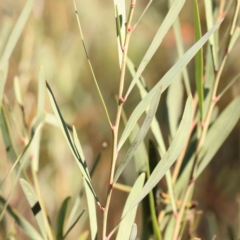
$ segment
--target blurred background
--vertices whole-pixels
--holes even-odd
[[[66,122],[76,127],[88,165],[90,170],[97,155],[102,148],[102,143],[107,143],[100,162],[93,176],[93,183],[101,203],[105,203],[110,165],[111,149],[111,134],[104,111],[95,87],[82,44],[72,1],[56,0],[36,0],[29,19],[10,59],[7,81],[4,92],[8,99],[13,111],[17,108],[13,87],[13,80],[15,76],[19,76],[27,127],[30,127],[31,122],[36,113],[37,101],[37,85],[40,66],[44,68],[45,76],[53,91]],[[214,218],[218,227],[218,239],[224,239],[228,231],[237,226],[239,206],[237,202],[240,193],[239,136],[240,125],[239,123],[219,151],[210,165],[197,182],[194,199],[199,202],[198,209],[203,210],[204,214],[199,230],[198,236],[210,240],[209,219]],[[87,50],[97,79],[104,98],[110,113],[110,118],[114,120],[117,106],[114,96],[118,93],[119,75],[119,69],[113,1],[82,1],[76,0]],[[60,129],[47,125],[44,127],[41,141],[39,178],[41,191],[53,226],[55,226],[58,211],[63,200],[68,196],[75,196],[81,188],[81,174],[71,153]],[[129,56],[137,67],[139,64],[168,10],[168,0],[155,0],[131,36]],[[143,74],[149,90],[155,85],[178,58],[173,30],[171,28],[164,40]],[[26,1],[22,0],[6,0],[0,2],[0,38],[6,38],[10,33]],[[187,0],[180,15],[182,39],[186,51],[194,42],[193,13],[193,0]],[[220,90],[239,72],[239,60],[240,44],[238,41],[227,61],[220,84]],[[109,230],[113,228],[121,215],[122,210],[127,194],[116,190],[113,196],[110,211]],[[14,207],[28,219],[36,225],[28,204],[18,184],[9,204]],[[169,127],[167,123],[166,91],[162,97],[157,115],[164,137],[167,143],[169,132]],[[3,139],[0,137],[0,175],[2,179],[11,168],[11,164],[7,158]],[[224,96],[218,104],[221,111],[235,96],[239,95],[239,80]],[[126,113],[128,117],[140,99],[139,91],[134,88],[125,106]],[[87,213],[85,217],[80,221],[68,237],[72,239],[87,228]],[[130,165],[119,181],[132,185],[136,177],[132,172]],[[137,1],[133,22],[137,21],[148,2],[147,0]],[[220,40],[227,29],[233,9],[230,9],[221,28]],[[194,71],[194,64],[192,60],[188,66],[193,93],[195,88]],[[203,1],[199,1],[202,23],[202,32],[206,32],[205,14]],[[16,149],[20,155],[23,148],[21,137],[16,133],[15,139]],[[11,188],[11,179],[2,190],[4,196],[7,196]],[[46,96],[45,111],[52,112],[48,96]],[[28,239],[25,235],[17,228],[19,239]],[[126,87],[132,81],[129,72],[126,77]],[[98,218],[101,227],[102,215],[99,209]],[[0,50],[1,55],[5,45],[3,41]],[[127,11],[131,1],[126,1]],[[83,199],[82,208],[87,206]],[[152,138],[150,133],[146,139]],[[7,225],[10,231],[11,225]]]

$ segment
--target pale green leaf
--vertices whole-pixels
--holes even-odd
[[[21,214],[14,209],[7,205],[7,211],[12,217],[15,221],[23,230],[31,239],[38,240],[44,240],[43,238],[34,228]],[[5,199],[3,199],[0,195],[0,205],[5,205],[6,203]]]
[[[131,234],[132,226],[134,222],[136,215],[137,207],[130,213],[121,221],[116,239],[116,240],[129,239]],[[140,192],[144,184],[145,177],[145,173],[142,173],[138,178],[134,184],[125,204],[122,214],[122,218],[124,217],[127,212],[129,208],[132,204],[135,199]]]
[[[52,91],[48,83],[46,83],[50,100],[54,113],[57,119],[59,125],[62,131],[70,149],[81,171],[81,172],[88,184],[91,189],[91,191],[95,198],[96,202],[100,205],[96,194],[91,183],[91,181],[89,173],[85,160],[81,158],[81,156],[74,142],[72,137],[64,120],[56,101]]]
[[[214,25],[214,15],[212,7],[212,2],[208,0],[204,0],[205,6],[205,10],[207,25],[207,29],[210,30]],[[216,42],[216,38],[215,33],[210,36],[209,41],[210,44],[212,57],[214,65],[214,69],[217,70],[218,70],[218,51]]]
[[[200,159],[202,159],[197,170],[197,174],[196,178],[199,176],[209,163],[228,136],[233,129],[240,117],[240,97],[238,97],[232,101],[224,110],[220,115],[216,121],[209,130],[207,134],[206,139],[203,145],[201,152]],[[203,160],[201,156],[202,155],[203,155],[204,154]]]
[[[23,29],[30,14],[34,3],[36,1],[32,0],[27,0],[27,1],[16,23],[9,38],[1,59],[0,63],[0,67],[5,67],[8,62],[9,59],[17,42],[18,41]]]
[[[180,74],[178,75],[171,85],[169,87],[167,95],[167,99],[166,104],[167,102],[168,116],[169,126],[171,138],[173,138],[175,135],[177,131],[177,127],[178,127],[183,105],[183,87]]]
[[[133,79],[128,89],[126,95],[126,99],[135,85],[139,77],[153,56],[167,33],[181,10],[185,2],[185,0],[179,0],[174,2],[167,14],[163,22],[155,36],[152,42],[138,68],[134,78]]]
[[[142,101],[142,104],[147,107],[150,103],[153,97],[158,90],[159,90],[160,86],[162,86],[162,92],[165,91],[175,78],[187,64],[203,45],[207,40],[211,34],[215,31],[222,21],[220,21],[209,31],[196,43],[192,46],[176,64],[166,73],[163,77],[146,96]],[[133,125],[134,127],[134,123],[130,123]],[[141,106],[140,108],[142,110],[143,110]],[[130,132],[130,130],[127,131]],[[121,142],[123,142],[122,139]]]
[[[124,43],[125,39],[126,29],[125,25],[126,21],[126,15],[125,0],[114,0],[115,16],[116,20],[117,38],[118,47],[119,63],[121,69],[123,54],[122,47]]]
[[[91,239],[94,240],[97,238],[98,227],[97,224],[97,217],[96,210],[95,199],[88,184],[84,178],[84,185],[86,192],[87,201],[88,207],[89,219],[90,225]]]
[[[197,53],[196,52],[195,59],[195,77],[196,85],[198,96],[198,103],[200,111],[200,119],[203,120],[203,103],[204,99],[203,90],[203,50],[201,47]],[[199,12],[198,1],[196,0],[194,0],[194,20],[195,36],[195,40],[198,41],[202,36],[201,25]]]
[[[137,236],[137,225],[134,223],[132,227],[132,228],[129,240],[135,240]]]
[[[144,186],[141,192],[136,199],[129,210],[131,210],[146,196],[161,179],[166,173],[177,158],[181,152],[183,148],[190,130],[192,122],[193,106],[192,97],[190,96],[189,95],[186,105],[182,119],[178,130],[168,150],[155,168],[153,172],[151,174],[148,180]]]
[[[71,198],[69,197],[67,197],[62,203],[62,205],[61,205],[57,220],[57,227],[56,236],[56,240],[62,240],[64,235],[64,225],[67,209],[69,202]]]
[[[155,115],[159,102],[161,94],[161,88],[159,88],[155,95],[153,99],[149,110],[142,126],[140,130],[129,149],[126,154],[122,160],[119,165],[116,173],[114,177],[113,183],[115,183],[129,162],[132,158],[136,150],[139,146],[139,145],[142,141],[146,135],[151,125],[151,123]]]
[[[21,90],[20,86],[19,79],[16,75],[14,78],[14,88],[16,99],[19,105],[22,106],[23,106],[22,97]]]
[[[45,226],[43,214],[40,204],[37,197],[29,183],[25,180],[24,179],[20,179],[20,184],[27,199],[33,213],[44,239],[47,239],[47,232]]]
[[[116,240],[129,239],[129,238],[131,234],[132,225],[134,222],[136,214],[137,208],[137,204],[131,213],[127,213],[130,206],[131,206],[135,199],[141,191],[142,188],[144,184],[145,177],[145,173],[142,173],[137,179],[134,184],[125,204],[123,211],[121,220],[111,232],[109,235],[110,236],[116,231],[119,226],[119,228],[118,233],[116,239]]]

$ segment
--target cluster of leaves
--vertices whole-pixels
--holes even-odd
[[[216,21],[223,8],[229,9],[229,6],[222,5],[213,9],[210,1],[205,1],[206,16],[208,32],[202,36],[197,0],[194,1],[195,43],[187,52],[183,54],[183,46],[180,34],[180,26],[178,16],[184,5],[184,0],[169,1],[170,7],[166,16],[136,71],[134,64],[127,55],[127,49],[132,31],[141,19],[151,2],[147,6],[144,12],[133,28],[131,24],[136,1],[131,1],[128,19],[126,15],[125,0],[114,0],[118,41],[119,58],[121,73],[118,108],[116,119],[116,124],[112,124],[86,49],[77,10],[76,4],[74,3],[79,27],[86,55],[110,128],[113,132],[113,153],[108,193],[106,205],[100,203],[91,181],[94,170],[88,170],[84,154],[75,127],[68,126],[65,121],[49,84],[45,84],[44,70],[40,69],[39,76],[37,113],[32,122],[30,132],[26,127],[20,130],[24,132],[25,140],[25,148],[19,156],[16,152],[9,123],[9,118],[13,118],[3,91],[7,76],[9,59],[32,9],[35,0],[28,0],[8,40],[0,62],[1,129],[8,157],[12,162],[12,169],[2,181],[1,187],[14,170],[16,174],[16,180],[7,198],[0,196],[1,210],[0,221],[7,211],[31,239],[65,239],[70,231],[84,213],[84,209],[74,218],[80,205],[79,200],[82,196],[85,188],[88,207],[91,239],[96,239],[100,230],[97,223],[96,203],[103,212],[103,238],[110,239],[118,229],[116,239],[137,239],[137,225],[134,223],[138,204],[148,195],[152,226],[149,231],[146,223],[141,234],[143,239],[150,239],[153,234],[154,239],[181,239],[188,229],[189,238],[194,239],[199,222],[200,213],[195,209],[192,198],[195,182],[221,146],[236,124],[240,116],[240,97],[236,97],[220,114],[214,114],[217,108],[217,103],[225,93],[239,77],[238,75],[230,82],[221,93],[217,94],[218,85],[226,61],[239,35],[239,29],[236,25],[237,16],[239,11],[239,1],[236,1],[232,21],[223,52],[223,56],[219,57],[219,31],[222,20]],[[53,124],[61,129],[68,145],[80,169],[83,179],[83,186],[79,195],[73,200],[74,204],[68,215],[66,211],[71,198],[66,198],[62,204],[59,214],[56,233],[52,230],[40,191],[37,173],[39,169],[39,151],[42,127],[46,124]],[[167,33],[172,26],[176,36],[179,59],[149,92],[147,89],[145,81],[141,74],[155,53]],[[130,192],[123,211],[122,216],[115,228],[107,234],[107,219],[111,195],[114,188],[123,189],[127,188]],[[40,233],[18,212],[9,205],[10,198],[15,189],[16,185],[19,181],[39,227]],[[155,117],[161,94],[168,88],[167,104],[168,110],[170,131],[169,136],[170,141],[168,150],[162,136],[160,125]],[[139,175],[133,186],[129,188],[117,182],[123,171],[133,158],[135,162],[136,171]],[[127,120],[122,106],[127,103],[127,98],[136,85],[139,90],[141,100]],[[163,206],[160,212],[156,211],[155,198],[153,189],[163,177],[166,177],[168,193],[161,195]],[[195,55],[196,91],[193,98],[186,66]],[[148,150],[143,140],[150,128],[155,138],[155,152]],[[45,92],[46,85],[50,101],[57,121],[52,121],[53,115],[44,111]],[[13,80],[16,98],[21,110],[24,111],[18,77]],[[123,98],[123,87],[126,67],[128,68],[133,78]],[[127,139],[130,141],[130,146],[115,169],[117,157]],[[187,163],[180,174],[181,167],[188,148],[194,149],[188,157]],[[125,125],[121,136],[118,140],[119,122],[121,117]],[[182,115],[181,110],[183,103],[184,90],[188,96]],[[203,45],[207,42],[206,60],[205,65],[203,59]],[[158,160],[153,170],[149,168],[153,157]],[[31,172],[34,184],[33,188],[27,172],[30,165]],[[145,114],[145,119],[142,125],[138,126],[138,119]],[[89,232],[84,232],[78,239],[87,239]],[[208,93],[204,95],[206,88]],[[184,80],[184,89],[182,79]]]

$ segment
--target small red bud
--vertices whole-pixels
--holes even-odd
[[[122,46],[121,48],[123,52],[126,50],[126,46]]]
[[[195,181],[192,177],[190,180],[190,183],[194,183]]]
[[[204,121],[202,122],[201,123],[202,128],[206,127],[205,126],[205,122]]]
[[[106,209],[104,207],[100,205],[100,210],[103,211]]]
[[[175,218],[179,217],[178,216],[178,215],[177,211],[173,211],[175,212],[173,213]]]
[[[109,185],[110,189],[113,189],[113,184],[112,183]]]
[[[110,125],[112,126],[110,127],[113,132],[115,130],[115,126],[114,125]]]
[[[126,30],[130,33],[134,30],[134,27],[130,27]]]
[[[122,97],[121,96],[119,100],[122,104],[123,103],[126,101],[126,98]]]
[[[220,98],[217,96],[216,95],[213,99],[213,100],[215,103],[219,101]]]
[[[135,2],[132,2],[131,5],[132,8],[136,7],[135,6]]]
[[[33,160],[34,159],[34,155],[31,155],[30,158],[30,160]]]

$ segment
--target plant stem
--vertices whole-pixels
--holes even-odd
[[[112,153],[111,166],[110,173],[109,184],[105,208],[103,211],[103,225],[102,240],[106,239],[107,224],[107,220],[108,214],[111,198],[112,193],[113,185],[112,186],[114,174],[118,152],[117,147],[118,135],[120,120],[123,104],[124,103],[126,99],[123,98],[123,93],[125,76],[127,59],[127,55],[129,44],[131,33],[133,29],[131,28],[131,24],[135,6],[135,0],[132,0],[131,2],[129,15],[126,27],[126,35],[124,43],[124,46],[122,46],[123,54],[122,62],[121,67],[121,71],[119,89],[119,95],[118,93],[119,98],[117,111],[116,115],[115,124],[114,126],[111,126],[112,132],[113,144],[112,149]]]
[[[184,210],[187,204],[189,197],[189,196],[193,189],[194,185],[194,173],[196,172],[196,168],[198,161],[198,156],[204,142],[206,136],[210,121],[213,110],[217,101],[218,101],[217,94],[217,90],[219,83],[220,78],[228,56],[229,55],[229,51],[228,47],[234,30],[236,26],[236,16],[238,15],[239,9],[239,5],[240,7],[239,1],[236,1],[236,4],[235,11],[230,30],[228,39],[227,46],[224,56],[222,60],[219,68],[217,72],[216,71],[216,76],[211,96],[211,100],[205,119],[203,123],[203,129],[201,133],[195,153],[194,158],[193,165],[192,167],[188,185],[187,188],[181,208],[181,209],[177,218],[174,230],[173,240],[177,240],[180,227],[183,216]]]

